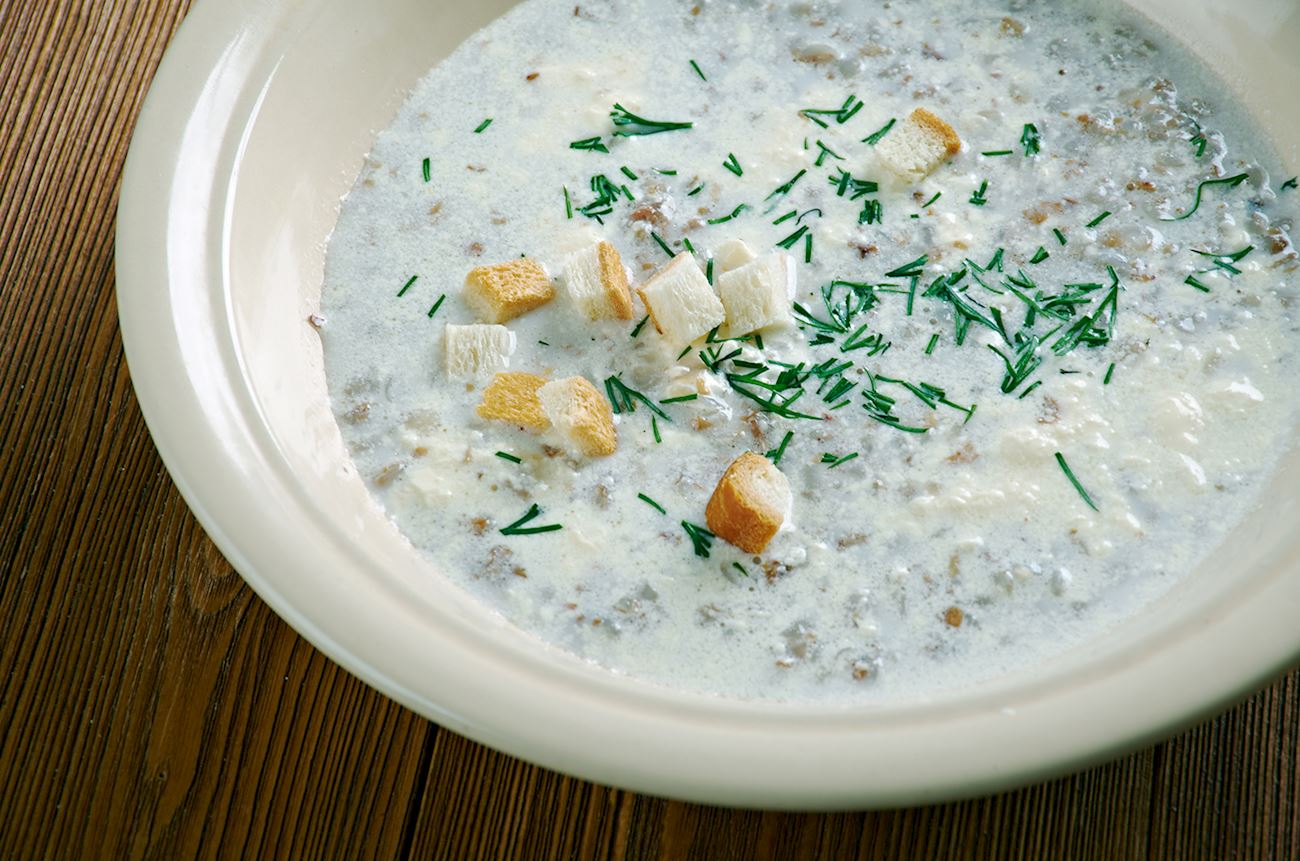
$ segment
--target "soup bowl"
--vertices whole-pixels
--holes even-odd
[[[512,4],[431,0],[199,0],[163,62],[140,119],[128,160],[118,222],[118,300],[129,365],[147,423],[175,482],[208,533],[252,588],[308,641],[378,690],[445,727],[532,762],[603,783],[686,799],[734,805],[813,809],[905,805],[988,792],[1078,768],[1154,740],[1229,704],[1292,664],[1300,652],[1300,509],[1300,451],[1294,444],[1264,491],[1263,504],[1207,561],[1158,601],[1095,641],[1016,675],[915,699],[853,707],[734,700],[675,691],[602,669],[519,631],[459,589],[416,552],[378,508],[350,462],[328,403],[319,338],[306,321],[319,301],[326,241],[369,147],[424,71]],[[1300,8],[1287,0],[1243,0],[1232,5],[1143,0],[1133,5],[1215,68],[1273,141],[1284,165],[1297,166]]]

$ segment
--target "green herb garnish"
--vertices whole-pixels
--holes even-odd
[[[807,225],[801,225],[796,231],[775,244],[779,247],[788,250],[808,232],[809,228]]]
[[[1008,156],[1013,155],[1013,150],[1005,150],[985,151],[981,153],[982,156],[989,157]]]
[[[767,452],[765,456],[775,465],[779,463],[787,447],[793,436],[793,432],[787,431],[778,447]]]
[[[635,412],[637,401],[648,407],[652,413],[669,421],[671,420],[667,413],[642,393],[625,385],[617,374],[606,378],[604,382],[606,393],[615,414],[630,413]]]
[[[925,355],[930,355],[932,354],[940,339],[940,333],[934,333],[931,337],[924,351]]]
[[[885,277],[890,278],[898,278],[919,276],[923,273],[923,268],[928,262],[928,255],[923,254],[916,259],[886,273]]]
[[[1031,156],[1039,153],[1041,148],[1041,136],[1035,125],[1031,123],[1026,123],[1023,127],[1020,141],[1024,149],[1024,156]]]
[[[1116,365],[1113,361],[1109,366],[1103,378],[1103,385],[1109,385],[1113,375]]]
[[[1067,240],[1065,234],[1058,228],[1053,228],[1053,232],[1056,238],[1061,246],[1065,246],[1067,244]]]
[[[831,453],[824,453],[821,458],[821,463],[829,464],[828,469],[833,469],[844,463],[853,459],[859,456],[859,452],[854,452],[843,456],[837,456]]]
[[[800,115],[812,121],[822,128],[827,128],[828,124],[819,117],[829,116],[833,118],[837,124],[844,124],[850,119],[862,108],[864,103],[851,94],[839,108],[821,109],[806,108],[799,111]]]
[[[595,136],[585,139],[574,141],[569,144],[569,148],[576,150],[593,151],[603,153],[607,153],[610,151],[599,136]]]
[[[424,183],[429,183],[431,180],[431,159],[426,157],[422,162],[422,175]]]
[[[972,195],[969,201],[972,205],[983,206],[987,203],[986,193],[988,185],[988,181],[984,179],[976,191]]]
[[[1088,228],[1095,228],[1113,214],[1109,211],[1102,211],[1099,215],[1085,225]]]
[[[1193,275],[1188,275],[1184,282],[1186,284],[1204,293],[1210,293],[1211,289],[1200,281]]]
[[[1050,255],[1043,246],[1040,246],[1029,261],[1030,264],[1038,264],[1050,257]]]
[[[921,205],[921,209],[927,209],[938,200],[942,197],[942,192],[940,191],[934,194],[931,198]]]
[[[651,231],[651,237],[669,258],[674,258],[676,255],[663,239],[656,233],[658,232]]]
[[[1177,221],[1187,219],[1198,210],[1201,203],[1203,192],[1207,186],[1218,185],[1224,185],[1229,189],[1234,188],[1249,178],[1247,173],[1241,173],[1234,176],[1203,181],[1197,186],[1193,206],[1181,216],[1159,219],[1163,221]]]
[[[684,520],[680,523],[691,540],[695,555],[702,558],[709,558],[712,542],[717,536],[705,528]]]
[[[657,502],[643,493],[638,493],[638,498],[657,510],[662,514],[666,515],[667,513],[665,508]]]
[[[516,456],[503,451],[495,451],[495,456],[513,463],[518,464],[522,463],[522,460]]]
[[[701,70],[697,62],[693,59],[689,61],[689,64],[702,81],[707,81],[707,78]]]
[[[401,297],[408,291],[410,287],[414,285],[418,279],[419,275],[413,275],[398,292],[397,297]]]
[[[474,134],[480,134],[492,124],[493,118],[490,117],[483,120],[474,130]]]
[[[819,154],[813,164],[818,167],[822,166],[826,158],[830,157],[841,161],[845,158],[826,145],[819,139],[816,143],[819,149]]]
[[[687,121],[670,121],[650,120],[639,116],[629,111],[620,104],[616,103],[609,114],[616,128],[614,136],[628,137],[633,136],[643,136],[693,128],[693,122]]]
[[[745,209],[749,208],[747,204],[742,203],[736,206],[734,210],[730,213],[715,219],[708,220],[707,223],[711,225],[715,225],[724,223],[734,219],[740,215]]]
[[[1093,501],[1076,477],[1063,456],[1060,452],[1055,452],[1055,458],[1065,475],[1083,500],[1089,507],[1095,511],[1099,511],[1098,507]]]
[[[858,218],[858,224],[869,224],[882,222],[883,216],[883,205],[879,200],[869,199],[863,202],[863,208]]]
[[[861,141],[862,142],[872,146],[876,145],[879,141],[884,138],[896,123],[896,118],[891,118],[885,125]]]
[[[743,176],[743,170],[734,153],[728,153],[728,158],[723,162],[723,167],[738,177]]]
[[[735,569],[739,571],[742,576],[746,577],[750,576],[748,572],[739,562],[733,562],[732,564]]]
[[[428,318],[432,319],[446,299],[446,294],[442,294],[429,310],[427,313]]]
[[[1296,176],[1293,177],[1283,182],[1279,187],[1279,191],[1286,190],[1296,190],[1300,182],[1300,177]]]
[[[526,527],[525,525],[538,517],[543,513],[538,504],[534,503],[522,517],[500,530],[501,534],[510,536],[517,535],[528,535],[556,531],[564,527],[560,524],[554,524],[532,527]]]
[[[630,338],[636,339],[642,329],[650,319],[647,313],[636,325],[630,333]]]

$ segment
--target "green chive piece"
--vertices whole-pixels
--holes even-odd
[[[651,230],[651,235],[653,239],[664,252],[666,254],[671,258],[675,257],[676,255],[663,239],[655,232]]]
[[[1095,228],[1113,214],[1109,211],[1102,211],[1099,215],[1085,225],[1088,228]]]
[[[779,464],[780,460],[793,436],[793,432],[787,430],[781,442],[776,449],[768,451],[765,456],[775,465]]]
[[[488,128],[493,123],[493,118],[490,117],[483,120],[474,130],[474,134],[480,134]]]
[[[400,298],[408,291],[410,287],[414,285],[418,279],[418,275],[413,275],[405,284],[396,296]]]
[[[871,146],[875,146],[879,141],[885,137],[896,123],[896,118],[890,118],[886,124],[861,141]]]
[[[431,159],[426,157],[422,162],[422,171],[423,181],[428,184],[431,180]]]
[[[1103,385],[1109,385],[1113,376],[1116,365],[1114,362],[1110,363],[1103,379]]]
[[[537,518],[543,513],[538,504],[534,503],[522,517],[500,530],[501,534],[510,536],[517,535],[528,535],[556,531],[564,527],[560,524],[553,524],[526,528],[526,524]]]
[[[638,498],[657,510],[662,514],[666,515],[667,513],[665,508],[657,502],[643,493],[638,493]]]
[[[427,318],[432,319],[442,305],[446,298],[446,294],[444,292],[436,301],[427,313]]]
[[[1077,478],[1060,452],[1055,452],[1055,458],[1063,472],[1086,504],[1095,511],[1099,511],[1099,509]]]
[[[724,168],[731,172],[738,177],[743,176],[743,169],[739,163],[737,157],[732,153],[728,153],[728,157],[723,164]]]
[[[695,60],[693,59],[689,61],[689,64],[702,81],[707,81],[706,77]]]
[[[512,454],[502,451],[495,452],[495,456],[513,463],[518,464],[522,463],[522,460],[518,457]]]
[[[1234,188],[1249,178],[1248,174],[1243,172],[1234,176],[1204,181],[1197,186],[1193,206],[1181,216],[1159,219],[1163,221],[1180,221],[1188,218],[1198,210],[1201,203],[1204,190],[1207,186],[1218,185],[1224,185],[1229,189]]]

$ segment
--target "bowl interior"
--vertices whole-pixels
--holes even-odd
[[[433,63],[512,4],[381,0],[365,5],[336,0],[270,4],[243,2],[200,6],[187,24],[150,99],[130,166],[122,213],[122,323],[142,404],[168,465],[202,521],[249,582],[310,640],[383,691],[459,731],[535,761],[607,782],[704,800],[804,807],[930,800],[1039,776],[1135,744],[1231,699],[1293,658],[1300,636],[1282,609],[1300,599],[1300,519],[1293,488],[1300,486],[1300,456],[1294,446],[1255,517],[1163,599],[1101,640],[1018,676],[924,700],[860,709],[731,702],[667,691],[597,669],[520,633],[433,571],[377,508],[350,463],[328,405],[319,340],[305,319],[317,309],[325,249],[338,209],[378,131],[388,124],[408,89]],[[1218,69],[1271,136],[1285,164],[1296,166],[1300,119],[1288,95],[1300,90],[1300,8],[1284,0],[1248,0],[1231,11],[1167,0],[1134,4],[1157,22],[1177,22],[1176,34]],[[145,250],[150,230],[166,237],[165,254]],[[168,166],[165,172],[143,168],[146,159]]]

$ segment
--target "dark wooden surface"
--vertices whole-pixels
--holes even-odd
[[[316,652],[257,600],[203,533],[174,489],[151,443],[132,393],[116,321],[113,248],[116,197],[132,124],[159,58],[186,10],[186,0],[0,0],[0,857],[391,857],[837,858],[990,856],[1227,858],[1300,856],[1297,714],[1300,678],[1293,673],[1232,711],[1164,744],[1071,778],[987,799],[915,810],[826,816],[730,811],[642,797],[544,772],[445,732],[365,687]]]

